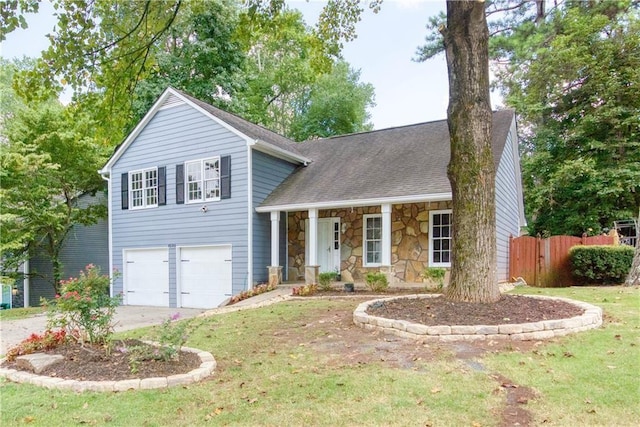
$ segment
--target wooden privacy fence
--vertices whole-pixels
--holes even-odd
[[[560,287],[574,285],[569,259],[569,248],[578,245],[614,245],[614,236],[596,236],[588,237],[584,234],[582,237],[566,236],[554,236],[544,239],[538,237],[524,236],[510,239],[509,266],[509,278],[515,278],[522,277],[528,285],[542,287]]]

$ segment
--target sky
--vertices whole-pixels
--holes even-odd
[[[445,2],[432,0],[383,0],[381,11],[375,14],[367,8],[356,28],[357,38],[344,46],[343,56],[352,67],[361,71],[360,81],[374,85],[376,106],[370,109],[371,119],[375,129],[380,129],[442,119],[446,118],[448,99],[448,83],[446,62],[443,54],[421,63],[412,60],[418,47],[423,44],[427,32],[425,26],[429,17],[445,10]],[[28,17],[29,26],[28,30],[17,30],[9,34],[0,47],[0,55],[8,59],[25,55],[35,57],[49,45],[45,35],[55,29],[54,7],[46,0],[41,3],[39,13]],[[289,6],[301,10],[308,25],[314,25],[325,1],[287,0]],[[494,109],[500,102],[494,95],[492,102]]]

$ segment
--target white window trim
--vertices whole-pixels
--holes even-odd
[[[379,218],[382,223],[382,214],[364,214],[363,217],[363,225],[362,254],[362,261],[363,267],[378,267],[382,266],[382,263],[367,263],[367,218]],[[381,244],[380,253],[380,257],[382,260],[382,249],[383,239],[381,234],[380,240]]]
[[[436,267],[451,268],[451,262],[446,263],[444,262],[433,262],[433,216],[439,214],[452,214],[451,208],[446,210],[436,210],[430,211],[429,216],[429,267]],[[450,252],[452,251],[451,244],[450,246]],[[452,242],[452,235],[451,240]]]
[[[184,171],[185,175],[184,180],[184,184],[185,204],[189,204],[207,202],[212,202],[221,200],[220,194],[221,190],[221,179],[220,174],[221,170],[221,160],[220,155],[206,158],[188,161],[185,162]],[[210,198],[205,198],[205,192],[204,163],[208,161],[218,161],[218,197]],[[199,199],[189,200],[189,195],[188,164],[200,163],[201,181],[200,179],[202,193],[202,197]]]
[[[143,209],[154,208],[158,207],[159,192],[158,171],[158,167],[149,168],[131,171],[128,174],[128,188],[129,210],[138,210]],[[145,186],[146,182],[146,173],[150,171],[156,171],[156,204],[147,204],[146,190],[149,188]],[[134,190],[132,187],[133,184],[132,175],[142,173],[142,178],[143,184],[142,188],[143,194],[143,202],[142,206],[134,206],[133,200],[133,196]]]

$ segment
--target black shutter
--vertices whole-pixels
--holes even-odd
[[[158,205],[161,206],[166,205],[166,167],[158,167]]]
[[[185,199],[184,196],[184,164],[177,164],[176,167],[176,204],[184,204]]]
[[[221,156],[220,177],[221,199],[227,199],[231,197],[231,191],[230,156]]]
[[[122,210],[127,210],[128,208],[129,201],[128,200],[128,173],[122,173],[121,178],[121,206]]]

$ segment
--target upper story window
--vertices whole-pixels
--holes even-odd
[[[372,215],[363,215],[363,230],[364,234],[363,238],[364,258],[364,266],[380,266],[382,261],[382,217],[379,213]]]
[[[452,210],[430,211],[430,223],[429,246],[430,250],[429,257],[429,265],[435,267],[451,267],[451,261],[452,226]]]
[[[153,168],[129,172],[129,205],[132,209],[136,209],[154,207],[158,207],[158,167]]]
[[[186,177],[185,181],[187,197],[187,203],[220,200],[220,157],[212,158],[188,162],[185,163]]]

